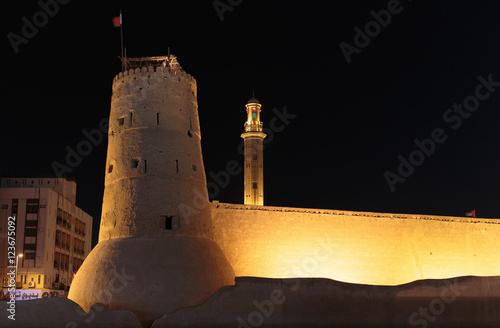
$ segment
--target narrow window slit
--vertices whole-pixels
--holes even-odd
[[[172,230],[173,228],[172,221],[173,217],[171,216],[166,216],[165,219],[165,229],[168,230]]]

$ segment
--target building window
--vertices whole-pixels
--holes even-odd
[[[38,213],[39,204],[39,200],[37,199],[29,199],[27,200],[26,213],[31,214]]]
[[[253,189],[257,189],[257,182],[253,182],[253,183],[252,186],[253,184]]]
[[[124,124],[124,117],[120,117],[122,118],[118,118],[118,124],[119,126],[123,126]]]
[[[257,153],[252,153],[252,160],[257,160]]]
[[[25,237],[36,237],[37,235],[37,231],[36,227],[28,226],[30,227],[26,227],[25,233]]]
[[[131,163],[131,166],[133,169],[138,168],[139,164],[139,160],[137,159],[133,159]]]
[[[25,259],[30,260],[34,260],[35,258],[35,252],[25,252]],[[36,244],[35,246],[34,244],[30,247],[30,245],[25,245],[25,249],[27,248],[36,248]]]
[[[111,173],[113,170],[113,165],[111,165],[113,164],[109,165],[108,169],[108,173]]]

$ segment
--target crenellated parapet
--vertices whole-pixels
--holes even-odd
[[[151,66],[147,67],[145,66],[143,67],[126,70],[117,74],[113,80],[113,84],[117,81],[130,76],[137,77],[143,75],[155,75],[151,77],[161,78],[165,79],[168,76],[172,78],[177,78],[180,82],[182,79],[186,79],[195,83],[195,79],[191,75],[180,69],[174,69],[162,66],[158,67]]]

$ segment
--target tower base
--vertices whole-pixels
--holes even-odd
[[[157,319],[180,308],[201,304],[221,287],[234,284],[234,272],[220,248],[214,241],[208,239],[178,236],[170,236],[166,238],[124,238],[101,241],[90,253],[79,270],[70,288],[68,298],[76,302],[87,312],[94,303],[102,303],[111,309],[132,310],[144,326],[149,326]]]

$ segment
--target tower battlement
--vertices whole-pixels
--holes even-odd
[[[152,78],[162,79],[169,78],[175,79],[176,77],[179,82],[183,80],[187,80],[195,83],[196,81],[191,75],[180,69],[174,69],[162,66],[158,67],[148,66],[150,67],[145,66],[139,67],[125,70],[124,72],[121,72],[114,77],[113,84],[124,79],[126,80],[129,77],[136,77],[141,76],[148,75]]]

